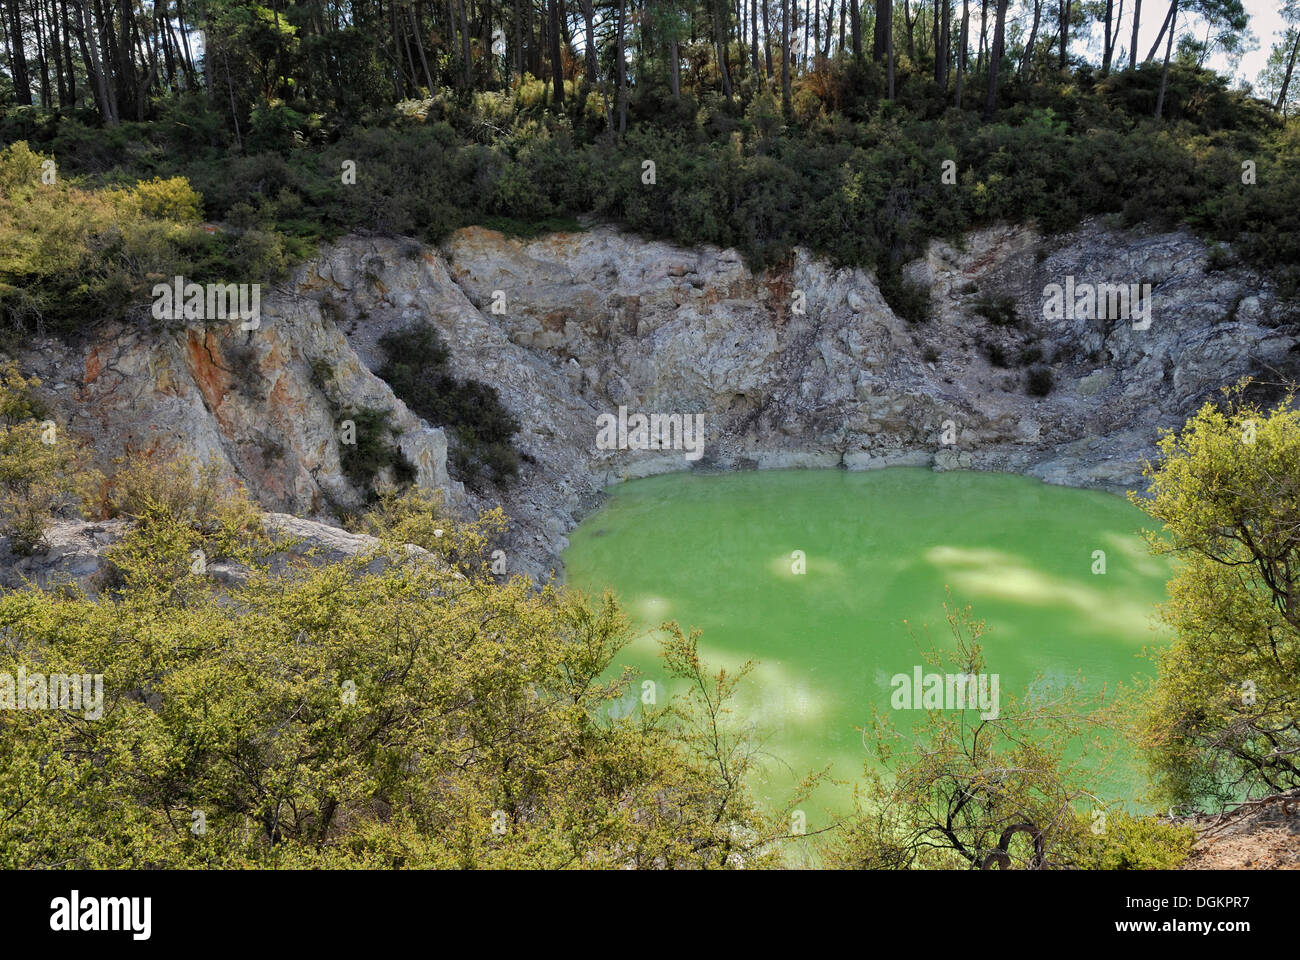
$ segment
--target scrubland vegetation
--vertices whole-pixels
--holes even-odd
[[[780,810],[758,804],[749,790],[763,763],[757,732],[733,713],[734,694],[750,669],[711,672],[699,659],[699,634],[663,625],[664,666],[689,692],[667,703],[646,702],[630,713],[606,709],[640,684],[610,667],[634,633],[615,601],[493,574],[489,558],[508,522],[498,509],[465,523],[427,494],[390,491],[354,524],[379,542],[349,561],[283,561],[288,544],[264,532],[259,511],[209,467],[130,458],[105,475],[71,467],[70,441],[29,436],[32,383],[8,370],[1,399],[0,450],[32,449],[33,456],[5,456],[0,519],[11,541],[34,547],[55,513],[127,520],[93,597],[75,586],[0,593],[0,676],[103,675],[102,713],[93,717],[65,710],[0,710],[0,863],[26,867],[765,867],[819,858],[827,865],[858,868],[1156,868],[1178,866],[1192,847],[1191,828],[1131,814],[1120,801],[1091,792],[1102,741],[1080,752],[1081,741],[1126,733],[1139,739],[1154,776],[1151,801],[1196,808],[1300,785],[1296,735],[1298,634],[1291,599],[1300,423],[1289,404],[1261,410],[1235,391],[1165,440],[1145,507],[1165,525],[1152,548],[1183,556],[1164,615],[1178,637],[1159,657],[1159,677],[1126,715],[1107,702],[1082,700],[1068,684],[1043,697],[1011,698],[991,720],[971,710],[929,710],[918,730],[900,739],[882,718],[869,731],[876,754],[864,769],[854,814],[806,834],[804,804],[824,773],[813,770]],[[934,643],[928,658],[967,674],[983,672],[982,626],[968,610],[951,609],[951,636]],[[236,564],[242,575],[214,582],[211,567]]]

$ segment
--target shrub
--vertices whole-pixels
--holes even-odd
[[[185,223],[199,220],[203,200],[185,178],[175,177],[166,180],[159,178],[138,183],[134,188],[134,193],[144,217]]]
[[[19,555],[32,553],[40,542],[53,511],[76,501],[71,469],[74,459],[69,441],[52,421],[37,421],[42,412],[31,394],[40,381],[22,377],[13,362],[0,363],[0,533],[9,538],[9,549]]]
[[[1019,318],[1014,297],[1007,295],[993,295],[985,294],[978,298],[973,305],[973,311],[995,326],[1002,327],[1010,327],[1019,324]]]
[[[1021,349],[1019,357],[1019,362],[1022,367],[1028,367],[1040,363],[1044,357],[1043,348],[1037,344],[1032,344]]]
[[[0,672],[94,673],[103,679],[95,723],[67,710],[0,710],[0,862],[11,868],[472,868],[759,868],[777,865],[790,834],[788,811],[764,812],[748,788],[757,774],[751,735],[734,716],[737,681],[753,664],[709,674],[700,662],[697,637],[670,627],[663,643],[666,670],[690,693],[617,720],[610,706],[636,694],[616,660],[635,632],[611,596],[594,603],[555,586],[466,580],[391,543],[334,563],[248,561],[249,577],[214,590],[212,578],[184,573],[191,550],[203,548],[193,530],[161,520],[130,529],[108,554],[121,576],[95,600],[71,591],[0,591]],[[187,830],[189,810],[202,807],[207,830]],[[789,804],[803,803],[816,779]]]
[[[1028,395],[1036,397],[1044,397],[1050,394],[1054,385],[1054,377],[1051,369],[1045,366],[1037,366],[1030,370],[1026,379],[1026,391]]]
[[[156,278],[185,275],[199,281],[229,278],[232,264],[253,282],[283,268],[285,258],[277,245],[246,236],[209,235],[196,223],[199,197],[182,179],[156,179],[128,188],[83,189],[62,172],[52,185],[30,176],[44,158],[20,143],[0,151],[0,182],[10,182],[13,188],[0,192],[0,326],[20,333],[45,326],[62,333],[75,332],[98,318],[121,317],[147,304]]]
[[[907,280],[898,270],[885,268],[879,273],[879,288],[882,296],[895,314],[910,324],[919,324],[928,320],[930,311],[930,290],[923,285]]]
[[[501,484],[517,474],[520,458],[510,441],[520,426],[502,403],[495,387],[470,380],[459,380],[450,373],[448,350],[432,325],[423,322],[385,335],[378,342],[387,359],[378,374],[413,411],[431,424],[449,429],[452,435],[452,465],[455,476],[473,488],[480,489],[488,482]]]
[[[983,346],[986,357],[993,366],[1001,368],[1005,368],[1009,367],[1009,362],[1005,350],[1002,345],[994,341],[986,341]]]
[[[1300,600],[1286,571],[1300,569],[1300,416],[1293,393],[1271,408],[1252,402],[1240,386],[1226,392],[1221,405],[1208,401],[1182,429],[1162,436],[1159,460],[1143,472],[1149,483],[1146,494],[1129,497],[1164,526],[1162,535],[1147,535],[1152,552],[1177,559],[1160,617],[1173,633],[1172,642],[1157,653],[1158,677],[1141,701],[1142,717],[1137,732],[1153,772],[1156,802],[1203,808],[1300,787],[1300,736],[1295,728],[1300,709]]]
[[[1007,696],[995,717],[975,718],[975,703],[966,700],[963,710],[927,710],[914,726],[896,727],[887,711],[874,715],[862,738],[877,760],[864,764],[865,789],[855,795],[855,809],[826,850],[832,866],[856,869],[1067,867],[1077,864],[1089,825],[1074,811],[1091,797],[1095,771],[1084,758],[1101,744],[1095,732],[1113,724],[1113,709],[1097,698],[1067,683],[1052,698]],[[979,676],[985,669],[982,644],[985,626],[968,608],[945,608],[954,642],[943,650],[927,634],[928,650],[914,634],[912,639],[927,663],[954,673]],[[1078,746],[1086,735],[1092,747]]]
[[[100,516],[129,520],[134,533],[113,546],[107,555],[113,566],[112,588],[145,584],[170,584],[183,593],[208,588],[207,564],[222,559],[250,565],[273,549],[261,523],[261,514],[238,483],[223,476],[218,464],[183,457],[162,457],[150,452],[136,452],[119,459],[107,477],[92,476],[81,485],[93,489],[87,505]]]
[[[343,472],[353,485],[363,490],[372,498],[378,495],[375,485],[377,481],[387,484],[406,485],[416,478],[416,468],[405,456],[393,441],[399,432],[390,423],[391,411],[368,408],[345,412],[345,416],[353,421],[355,428],[355,444],[340,444],[340,464]]]
[[[135,453],[119,459],[114,470],[104,481],[100,510],[105,517],[122,518],[145,524],[162,519],[185,524],[202,532],[214,532],[229,518],[248,519],[248,501],[238,486],[222,477],[219,466],[214,462],[203,463],[188,457],[171,458],[143,453]]]
[[[22,270],[0,269],[0,309],[11,326],[26,330],[43,319],[58,329],[72,329],[86,316],[119,314],[133,302],[140,272],[185,272],[175,266],[204,267],[221,276],[309,256],[313,242],[352,228],[418,236],[433,242],[465,224],[491,222],[527,235],[594,213],[652,237],[737,248],[755,268],[783,261],[800,244],[837,263],[876,269],[886,299],[900,316],[917,323],[928,314],[921,291],[904,287],[897,272],[934,238],[952,238],[988,222],[1033,223],[1046,232],[1068,229],[1086,215],[1105,215],[1124,225],[1186,223],[1213,241],[1231,243],[1234,256],[1300,284],[1300,179],[1286,174],[1296,163],[1296,135],[1258,104],[1206,72],[1181,64],[1172,69],[1166,107],[1171,123],[1148,123],[1160,70],[1121,71],[1101,80],[1082,70],[1078,86],[1051,80],[1002,90],[1006,107],[993,123],[981,123],[973,111],[947,109],[940,90],[902,61],[898,99],[881,103],[883,75],[877,64],[831,63],[797,85],[792,118],[783,115],[775,98],[738,83],[739,97],[730,103],[711,90],[699,104],[688,88],[676,99],[650,76],[630,90],[630,127],[618,140],[593,136],[604,128],[604,101],[591,93],[581,118],[576,97],[561,111],[548,108],[548,81],[524,76],[512,94],[437,90],[426,99],[371,114],[371,126],[343,127],[383,101],[383,70],[362,51],[360,36],[347,32],[303,42],[311,55],[349,63],[349,82],[319,81],[337,114],[326,120],[303,101],[253,107],[242,157],[222,149],[227,118],[197,97],[165,102],[162,122],[97,130],[73,118],[40,119],[29,109],[0,118],[0,136],[60,152],[60,181],[27,217],[0,202],[0,250],[24,248],[53,224],[49,237],[76,254],[43,273],[24,250]],[[75,171],[116,184],[184,177],[203,196],[208,220],[226,219],[280,238],[282,258],[265,243],[254,251],[157,227],[191,222],[185,203],[152,205],[135,217],[87,215],[92,202],[66,190]],[[29,189],[44,156],[25,146],[0,179]],[[1237,190],[1242,155],[1258,162],[1258,184]],[[66,238],[60,206],[95,227]],[[951,159],[960,167],[958,182],[944,186],[934,174],[940,162]],[[1013,312],[990,300],[986,317],[998,326],[1014,323]],[[346,187],[338,180],[341,162],[351,159],[365,174]],[[640,182],[641,162],[655,159],[659,180],[653,191]],[[713,83],[708,65],[684,85]],[[95,190],[93,201],[110,203],[109,191]],[[136,243],[118,243],[113,226]]]
[[[383,491],[372,507],[354,526],[357,530],[397,544],[415,544],[436,555],[467,576],[482,577],[490,573],[491,547],[505,533],[507,526],[505,515],[499,507],[483,513],[475,521],[465,522],[453,516],[447,508],[442,491],[431,492],[412,488],[405,491]]]
[[[1180,868],[1188,857],[1195,840],[1195,832],[1192,827],[1167,823],[1152,817],[1136,817],[1123,813],[1107,815],[1104,830],[1098,835],[1088,831],[1084,836],[1089,838],[1077,866],[1084,869],[1109,870],[1167,870]]]

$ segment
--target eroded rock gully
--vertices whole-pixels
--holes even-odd
[[[1210,271],[1206,246],[1186,233],[1119,233],[1094,222],[1071,234],[1043,239],[1027,228],[992,228],[970,235],[961,247],[937,242],[907,273],[932,291],[932,317],[912,326],[892,313],[868,272],[834,267],[799,250],[785,268],[755,275],[734,251],[651,242],[604,226],[522,242],[478,227],[461,230],[438,249],[403,239],[351,237],[325,248],[286,283],[263,293],[261,328],[195,324],[161,331],[108,321],[80,346],[39,341],[20,358],[23,368],[42,377],[51,404],[102,461],[136,448],[215,460],[269,510],[325,519],[363,499],[341,470],[337,426],[341,409],[389,409],[396,443],[417,469],[416,480],[467,511],[500,502],[514,522],[508,549],[511,569],[536,576],[556,567],[568,533],[612,481],[671,470],[911,465],[1015,471],[1053,483],[1114,488],[1137,486],[1160,429],[1177,426],[1211,392],[1247,373],[1287,367],[1297,340],[1271,287],[1249,270]],[[522,425],[515,443],[526,459],[517,482],[503,494],[476,495],[448,473],[447,434],[413,415],[378,376],[380,336],[422,320],[435,325],[450,348],[455,374],[492,384]],[[1043,287],[1071,275],[1081,282],[1150,282],[1154,292],[1152,325],[1142,332],[1123,322],[1042,319]],[[596,419],[621,407],[648,413],[705,414],[705,456],[692,465],[681,452],[596,449]],[[996,326],[974,309],[991,295],[1014,300],[1020,326]],[[1051,366],[1055,386],[1045,398],[1027,395],[1025,363]],[[945,421],[952,421],[957,443],[942,443]]]

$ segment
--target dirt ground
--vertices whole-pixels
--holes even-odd
[[[1293,791],[1287,794],[1273,796],[1253,805],[1243,807],[1222,817],[1199,816],[1194,823],[1200,835],[1185,869],[1249,869],[1253,870],[1300,869],[1300,793]]]

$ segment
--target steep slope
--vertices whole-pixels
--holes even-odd
[[[23,366],[46,379],[54,404],[103,459],[131,448],[214,457],[270,509],[321,517],[364,500],[340,467],[339,424],[351,410],[388,410],[395,444],[416,467],[416,481],[467,510],[501,502],[515,525],[508,548],[510,569],[540,576],[555,566],[569,530],[598,502],[602,487],[624,478],[680,469],[918,465],[1016,471],[1055,483],[1116,488],[1135,486],[1160,429],[1178,426],[1200,401],[1242,375],[1290,365],[1296,335],[1269,285],[1246,270],[1212,272],[1207,247],[1187,234],[1128,235],[1092,223],[1074,234],[1043,239],[1027,228],[994,228],[971,235],[961,247],[937,243],[907,274],[931,292],[931,319],[910,325],[890,310],[870,275],[797,253],[785,267],[756,274],[732,251],[650,242],[605,226],[523,242],[478,227],[459,231],[438,251],[404,239],[350,237],[325,249],[281,288],[264,292],[260,329],[191,324],[161,331],[110,323],[80,349],[47,342],[23,357]],[[445,425],[422,423],[377,376],[380,336],[418,322],[432,322],[447,343],[456,375],[492,384],[522,426],[515,443],[525,458],[519,479],[506,490],[467,491],[448,473]],[[703,415],[706,446],[698,462],[679,451],[598,449],[597,420],[622,408],[629,413]],[[1151,325],[1127,319],[1043,318],[1045,290],[1069,277],[1076,283],[1150,283]],[[1050,368],[1054,385],[1046,396],[1028,395],[1029,372]]]

